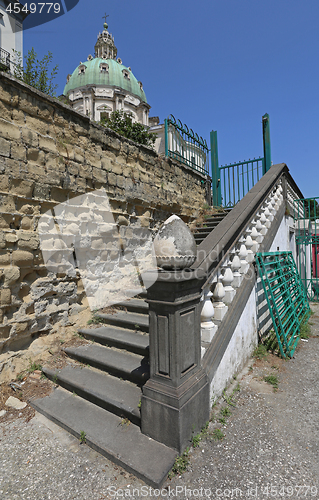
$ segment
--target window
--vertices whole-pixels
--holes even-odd
[[[79,75],[84,74],[85,74],[86,68],[87,67],[83,64],[81,64],[78,69],[79,69]]]
[[[130,75],[128,71],[126,70],[124,70],[122,71],[124,78],[130,80]]]
[[[100,66],[100,72],[103,73],[108,73],[109,69],[109,68],[108,64],[104,63],[101,63]]]

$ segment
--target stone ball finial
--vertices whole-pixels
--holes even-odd
[[[192,265],[195,261],[197,252],[196,243],[193,235],[187,225],[176,215],[171,215],[164,223],[157,234],[154,240],[154,247],[158,266],[164,269],[171,270],[176,270],[183,269]]]
[[[107,30],[108,28],[108,24],[105,22],[103,25],[104,29]]]

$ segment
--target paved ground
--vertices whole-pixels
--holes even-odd
[[[218,426],[226,437],[217,441],[210,436],[190,452],[190,463],[186,472],[166,481],[161,491],[154,491],[143,483],[99,455],[38,414],[28,424],[22,418],[0,425],[0,500],[71,500],[102,500],[114,498],[171,498],[188,499],[192,498],[297,499],[302,498],[319,499],[319,305],[312,305],[315,315],[310,319],[313,336],[306,342],[301,342],[294,359],[285,362],[269,355],[266,360],[255,363],[252,369],[247,368],[234,384],[239,381],[241,390],[235,393],[236,406],[224,403],[215,408],[215,422],[210,425],[210,433]],[[280,382],[277,392],[261,378],[268,373],[275,374]],[[221,408],[227,408],[232,414],[226,418],[226,425],[220,424]]]

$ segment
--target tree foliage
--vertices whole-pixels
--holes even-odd
[[[141,124],[137,122],[133,122],[131,113],[125,112],[122,110],[118,110],[111,113],[110,118],[102,118],[100,123],[105,126],[130,139],[139,144],[140,144],[152,147],[154,146],[157,135],[154,133],[150,132]]]
[[[58,65],[54,66],[50,73],[50,68],[53,58],[53,54],[49,51],[40,61],[37,57],[37,54],[33,47],[25,57],[25,62],[23,65],[23,59],[20,53],[15,51],[16,60],[14,74],[15,77],[21,80],[25,83],[35,88],[40,91],[52,96],[56,96],[55,92],[58,86],[59,85],[52,83],[58,71]]]

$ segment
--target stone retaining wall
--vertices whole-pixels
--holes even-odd
[[[149,148],[140,146],[97,124],[56,100],[36,91],[7,75],[0,72],[0,350],[21,348],[29,343],[32,336],[51,331],[58,321],[67,324],[70,313],[76,311],[85,296],[82,280],[73,257],[79,220],[88,222],[85,213],[97,213],[95,205],[83,207],[90,197],[75,198],[102,189],[114,220],[101,219],[99,223],[116,225],[117,237],[128,261],[132,263],[132,251],[156,229],[173,212],[187,222],[196,217],[206,201],[207,179],[200,174],[174,161],[162,158]],[[113,242],[108,248],[109,252],[101,257],[107,242],[100,233],[93,232],[88,239],[77,240],[82,249],[96,250],[91,268],[99,268],[99,280],[118,258]],[[43,240],[52,241],[51,249],[62,252],[64,267],[46,266],[47,260],[40,248],[40,237],[43,246]],[[65,207],[72,204],[78,208],[72,212],[67,231],[57,228],[53,218],[57,213],[57,205]]]

